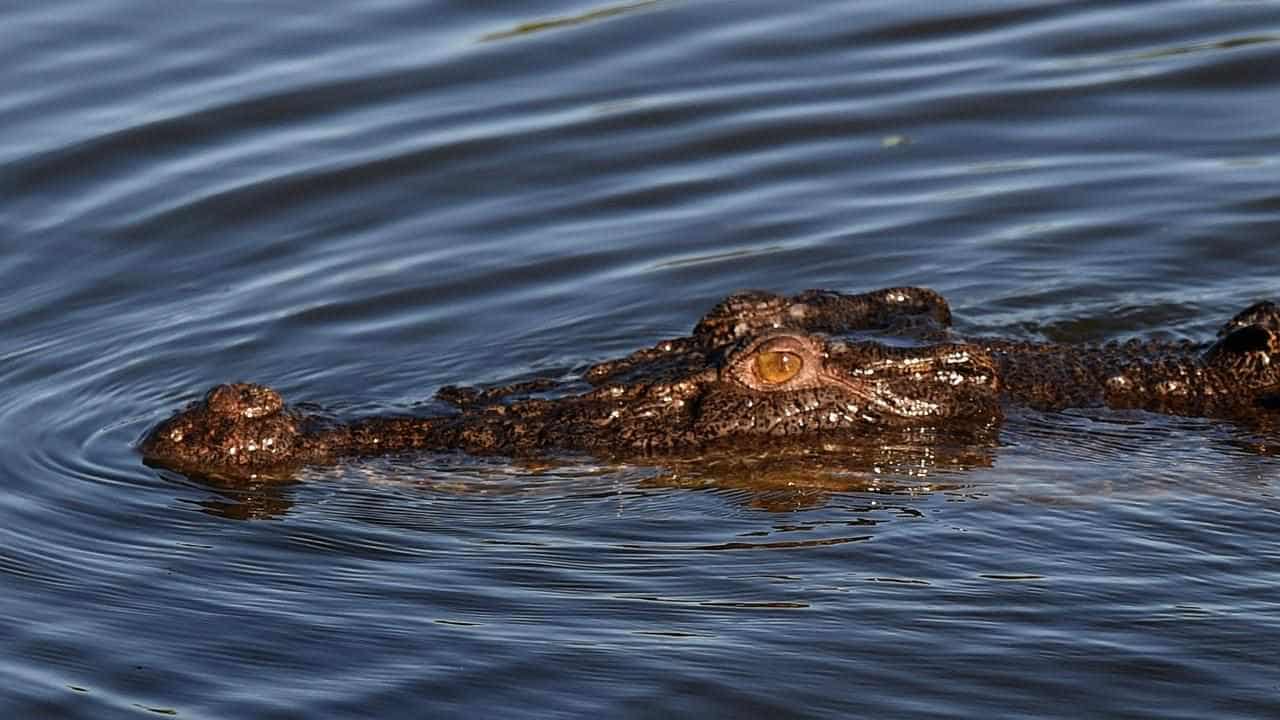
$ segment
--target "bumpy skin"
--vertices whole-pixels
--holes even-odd
[[[1230,417],[1242,418],[1271,412],[1280,397],[1280,307],[1272,302],[1259,302],[1243,310],[1223,326],[1216,341],[1207,347],[1192,343],[1140,342],[1114,343],[1098,346],[1040,345],[989,339],[973,341],[992,353],[998,363],[1006,397],[1018,402],[1047,410],[1103,405],[1124,409],[1140,409],[1176,415]]]
[[[1256,303],[1228,322],[1210,347],[1150,342],[1091,346],[1042,345],[986,338],[957,341],[948,336],[951,312],[941,295],[923,288],[893,288],[855,295],[815,290],[788,297],[759,292],[736,293],[699,320],[692,333],[587,369],[580,383],[535,381],[484,390],[447,386],[438,395],[458,408],[455,414],[433,417],[373,417],[346,424],[328,423],[286,407],[278,392],[253,384],[222,385],[153,429],[140,446],[148,463],[193,473],[241,476],[341,458],[419,450],[462,450],[477,454],[535,454],[553,451],[582,451],[617,458],[766,445],[792,445],[868,436],[889,427],[932,425],[990,427],[1001,418],[1001,405],[1012,402],[1047,409],[1100,405],[1179,414],[1235,417],[1270,412],[1280,391],[1280,329],[1280,309],[1274,303]]]

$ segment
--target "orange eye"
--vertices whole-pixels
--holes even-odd
[[[803,367],[803,361],[800,355],[785,351],[765,351],[757,354],[754,360],[755,375],[766,384],[782,384],[796,377]]]

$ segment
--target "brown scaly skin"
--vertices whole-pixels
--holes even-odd
[[[1135,341],[1094,346],[1027,343],[987,339],[973,340],[995,356],[1007,398],[1045,411],[1103,405],[1119,409],[1139,409],[1175,415],[1243,418],[1268,413],[1280,399],[1280,307],[1271,302],[1259,302],[1240,312],[1222,327],[1215,342],[1207,347],[1193,343],[1147,342]]]
[[[190,473],[242,476],[341,458],[421,450],[461,450],[476,454],[520,455],[574,450],[610,457],[637,457],[807,443],[872,436],[886,428],[936,425],[989,427],[1000,420],[1002,404],[1013,402],[1046,409],[1102,405],[1177,414],[1234,417],[1269,412],[1280,392],[1280,307],[1259,302],[1231,319],[1208,349],[1187,343],[1135,343],[1094,346],[1041,345],[997,339],[952,340],[947,333],[951,311],[942,296],[922,288],[892,288],[856,295],[811,290],[789,298],[755,291],[732,295],[703,317],[690,334],[587,369],[580,384],[536,381],[485,390],[447,387],[438,396],[458,407],[456,414],[432,417],[374,417],[346,424],[326,423],[286,407],[278,392],[256,384],[221,385],[153,429],[140,445],[146,462]]]

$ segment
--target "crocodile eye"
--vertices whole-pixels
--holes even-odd
[[[768,384],[775,385],[784,383],[796,377],[803,368],[803,361],[800,355],[792,352],[778,350],[761,352],[756,355],[754,361],[754,368],[756,376],[762,381]]]

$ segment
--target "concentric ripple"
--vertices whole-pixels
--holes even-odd
[[[1277,293],[1280,22],[1273,3],[1170,0],[1151,3],[644,2],[163,4],[123,0],[57,0],[0,7],[0,485],[0,674],[3,717],[584,717],[1276,717],[1277,584],[1279,577],[1276,429],[1132,413],[1014,411],[990,443],[958,444],[933,431],[868,446],[619,466],[580,456],[531,460],[414,454],[305,469],[286,482],[208,483],[143,466],[133,446],[148,427],[219,381],[257,380],[335,417],[426,410],[440,385],[576,374],[591,364],[682,333],[729,291],[930,285],[951,299],[960,331],[1067,342],[1138,338],[1205,339],[1239,307]]]

